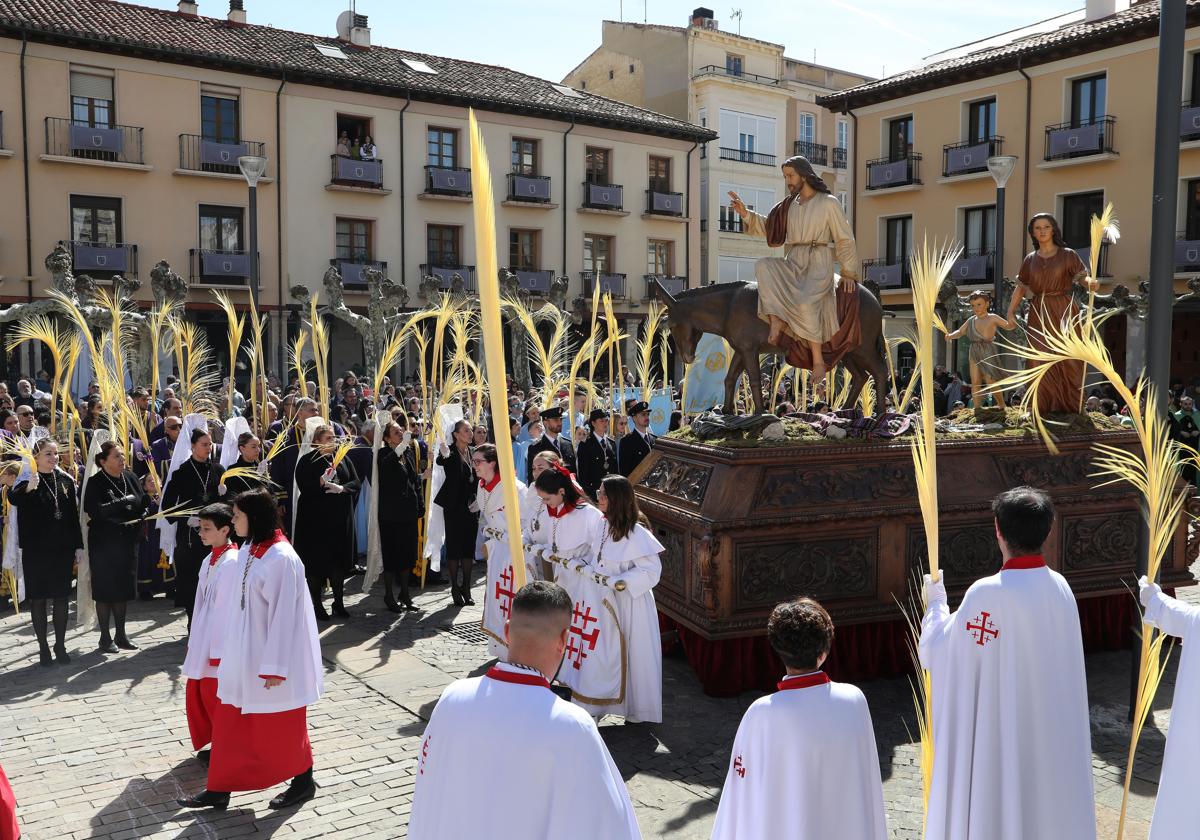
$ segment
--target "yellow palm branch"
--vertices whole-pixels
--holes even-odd
[[[656,301],[651,301],[648,307],[644,328],[644,337],[637,342],[636,374],[642,391],[642,400],[648,402],[651,396],[652,384],[652,366],[653,354],[660,327],[665,317],[665,308]],[[665,350],[662,354],[664,361],[663,368],[665,377]]]
[[[303,399],[309,396],[306,378],[306,368],[303,356],[303,352],[308,340],[308,333],[300,329],[289,351],[289,359],[290,365],[297,375],[300,393]]]
[[[236,362],[246,324],[245,315],[239,315],[227,295],[218,290],[213,290],[213,294],[219,305],[226,315],[229,365],[229,377],[226,412],[228,416],[233,416]]]

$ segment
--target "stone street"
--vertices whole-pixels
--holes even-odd
[[[416,598],[425,611],[398,617],[383,610],[379,594],[347,598],[353,619],[321,625],[326,674],[326,697],[309,712],[320,795],[294,812],[270,812],[265,806],[272,793],[237,794],[226,813],[180,812],[174,798],[203,788],[205,773],[190,752],[183,709],[185,680],[178,674],[184,651],[184,615],[161,598],[131,605],[131,636],[142,650],[110,657],[95,652],[95,634],[69,632],[68,648],[74,660],[68,666],[39,667],[28,615],[0,615],[0,758],[14,786],[26,840],[274,837],[289,840],[305,838],[404,837],[411,803],[416,752],[424,725],[442,688],[454,679],[482,673],[488,664],[479,607],[457,610],[441,586]],[[708,838],[729,759],[729,748],[742,712],[757,694],[722,700],[705,696],[684,660],[677,656],[664,660],[664,724],[627,726],[609,717],[602,722],[602,732],[628,784],[645,837]],[[863,684],[875,724],[892,838],[920,837],[921,797],[911,693],[906,680],[882,680]],[[1129,653],[1096,653],[1087,658],[1098,823],[1101,838],[1114,838],[1128,738]],[[1139,749],[1127,839],[1146,837],[1170,710],[1175,666],[1173,662]],[[346,587],[356,591],[362,579],[356,577]]]

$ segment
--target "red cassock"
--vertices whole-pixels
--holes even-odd
[[[16,802],[14,794],[2,767],[0,767],[0,840],[18,840],[21,834],[16,815]]]
[[[186,685],[185,706],[189,732],[194,750],[199,750],[213,742],[213,721],[220,702],[217,697],[217,681],[214,676],[200,679],[189,679]],[[219,660],[210,660],[210,666],[217,667]]]
[[[307,730],[305,707],[277,713],[243,714],[236,707],[218,702],[212,725],[212,750],[206,788],[211,791],[228,792],[261,790],[272,787],[303,773],[313,766],[313,757]]]

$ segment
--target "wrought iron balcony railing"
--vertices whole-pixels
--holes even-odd
[[[598,209],[619,211],[623,209],[623,186],[619,185],[583,182],[583,199],[582,206],[591,209]]]
[[[1112,116],[1104,116],[1079,124],[1067,123],[1049,126],[1045,130],[1045,161],[1053,161],[1115,153],[1115,132],[1116,118]]]
[[[895,161],[886,157],[866,162],[867,176],[866,189],[871,190],[887,189],[903,186],[921,184],[920,173],[921,154],[914,153]]]
[[[983,140],[974,140],[945,145],[943,149],[943,165],[942,172],[943,178],[987,171],[987,157],[1002,154],[1003,137],[994,136]]]
[[[427,165],[425,169],[426,181],[425,191],[429,194],[459,196],[471,196],[472,189],[470,169]]]
[[[551,202],[551,180],[549,176],[525,175],[514,173],[510,173],[508,177],[508,200],[539,204],[547,204]]]
[[[844,147],[834,147],[833,152],[833,159],[832,166],[836,169],[847,169],[847,149]]]
[[[179,134],[180,158],[179,168],[185,170],[240,175],[237,157],[248,155],[265,156],[265,143],[246,141],[234,143],[224,143],[207,139],[199,135]]]
[[[464,291],[471,292],[477,291],[475,271],[475,266],[461,265],[438,265],[423,264],[419,266],[422,276],[436,276],[440,282],[439,289],[449,291],[452,287],[455,277],[461,278]]]
[[[360,291],[367,289],[367,283],[363,273],[366,269],[373,268],[380,271],[387,277],[387,261],[374,261],[359,259],[334,258],[330,259],[330,265],[337,269],[342,278],[344,287],[349,290]]]
[[[983,283],[990,284],[994,282],[993,267],[995,256],[994,250],[983,250],[975,249],[964,252],[952,267],[949,276],[958,285],[968,285],[976,283]]]
[[[200,285],[249,285],[253,272],[250,252],[243,250],[222,250],[190,249],[189,254],[190,278],[192,283]]]
[[[720,158],[724,160],[730,160],[759,165],[770,166],[774,166],[777,158],[773,155],[765,154],[734,148],[720,147]]]
[[[143,129],[139,127],[116,125],[91,126],[71,119],[47,117],[45,121],[46,155],[119,163],[144,164],[143,149]]]
[[[828,145],[807,141],[795,140],[793,154],[805,156],[813,165],[828,166]]]
[[[610,293],[614,299],[622,299],[627,296],[626,287],[626,275],[621,273],[605,273],[601,272],[599,276],[601,293]],[[597,275],[595,271],[583,271],[579,273],[584,283],[584,295],[590,298],[595,280]]]
[[[95,276],[108,276],[119,274],[130,276],[137,276],[137,245],[125,243],[97,243],[79,240],[59,242],[72,254],[73,273]]]
[[[681,193],[652,190],[646,190],[646,214],[682,217],[683,213],[683,197]]]
[[[676,295],[688,288],[688,277],[680,276],[656,274],[645,274],[644,279],[646,284],[645,299],[650,299],[654,297],[654,286],[660,286],[671,295]]]
[[[910,270],[907,258],[903,259],[889,259],[883,257],[878,259],[864,260],[862,264],[865,279],[873,281],[881,289],[911,288]]]
[[[367,160],[334,154],[330,156],[331,162],[331,184],[345,186],[362,187],[380,189],[383,185],[383,161],[379,159]]]

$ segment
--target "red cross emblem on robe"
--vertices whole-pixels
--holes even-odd
[[[967,621],[966,630],[973,635],[978,646],[984,646],[989,642],[998,638],[999,632],[998,628],[991,619],[991,613],[983,611],[972,621]]]
[[[735,757],[733,765],[734,772],[741,778],[744,778],[746,773],[746,768],[742,761],[742,757],[739,755]]]
[[[508,564],[505,568],[499,579],[495,585],[495,596],[501,613],[506,621],[509,617],[512,598],[514,594],[513,589],[513,574],[512,565]]]
[[[590,651],[595,649],[599,635],[598,617],[593,615],[590,605],[586,605],[576,602],[572,615],[572,622],[569,632],[566,654],[574,669],[579,670]],[[597,626],[589,631],[588,626],[597,622]]]

